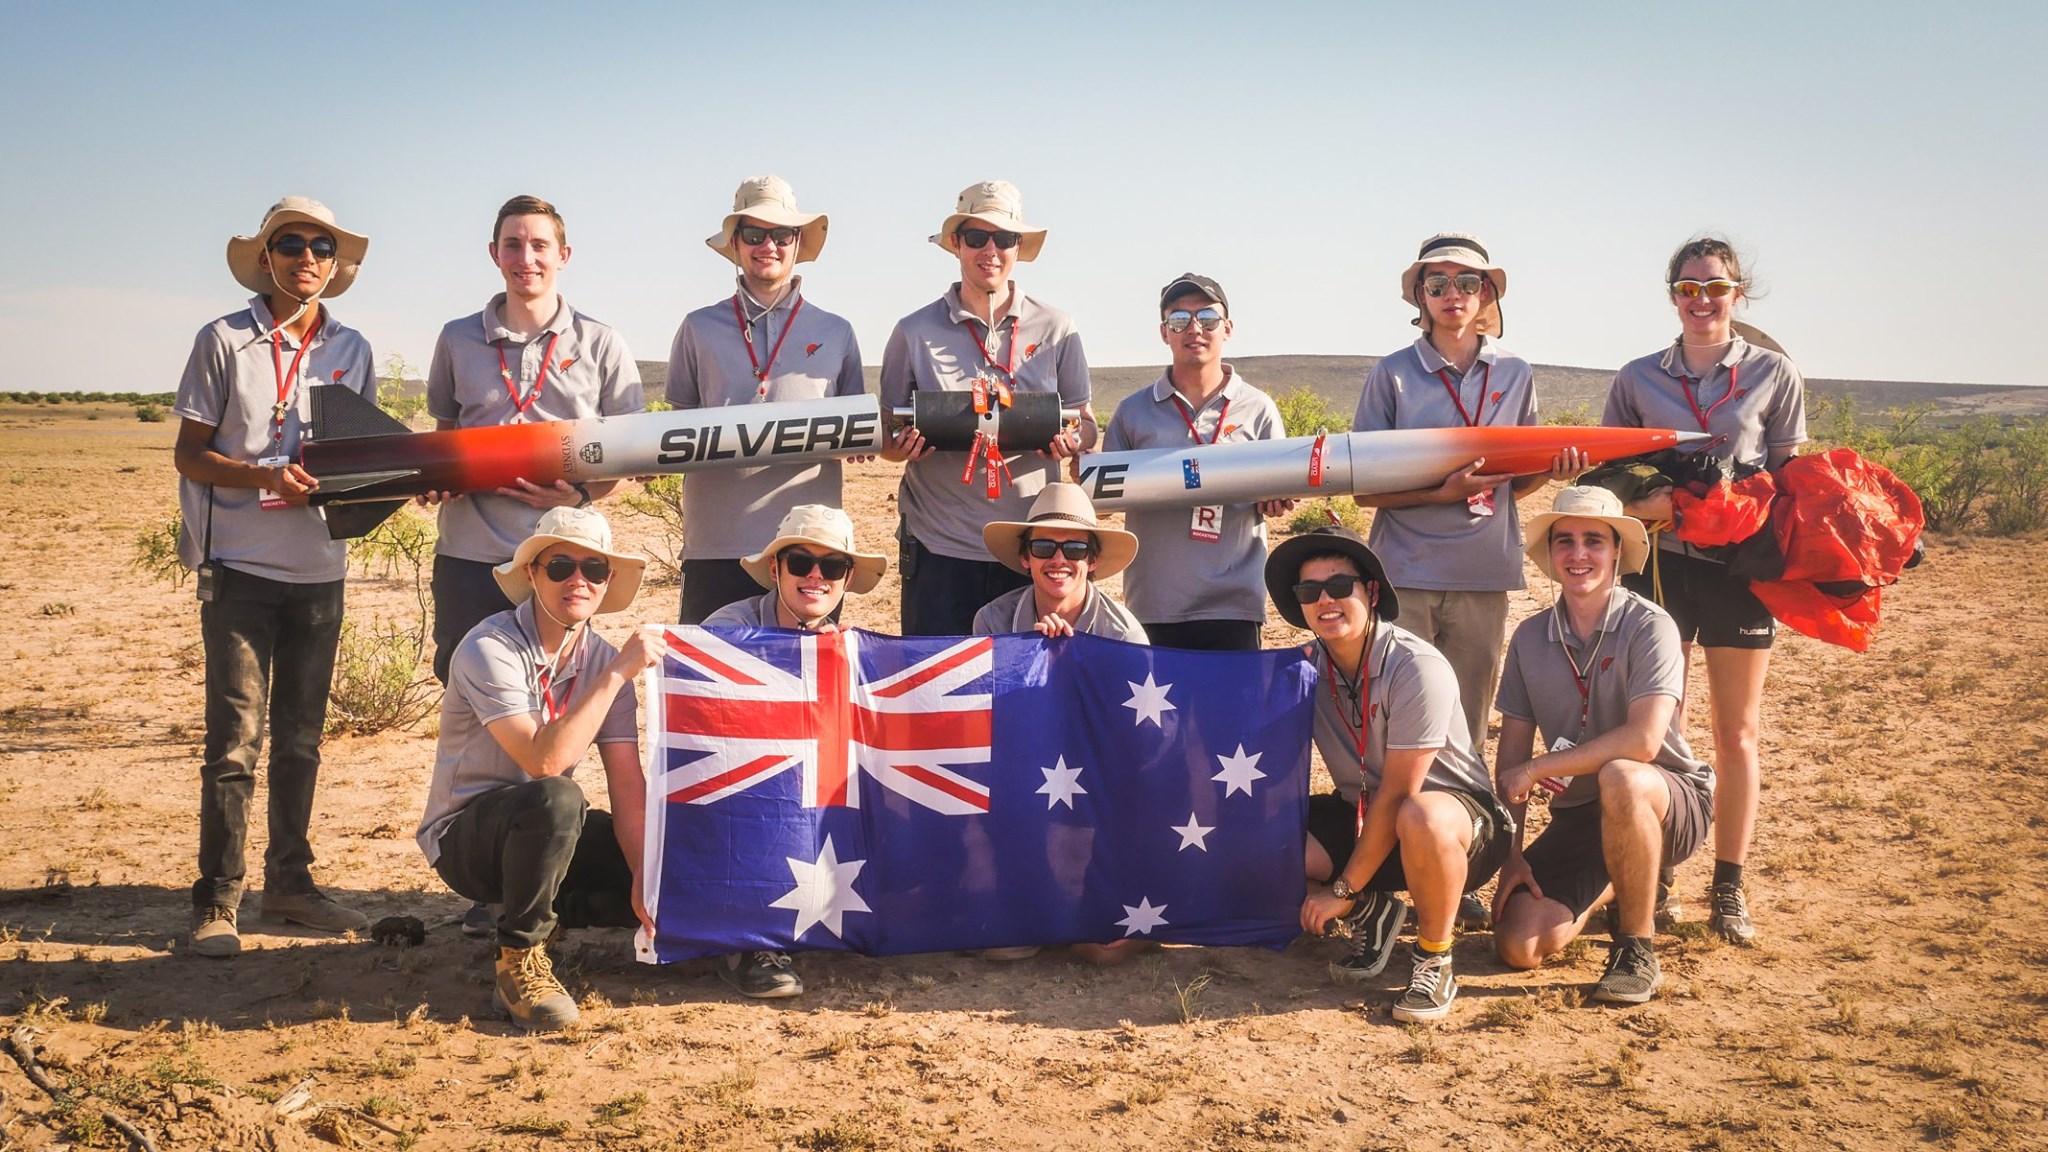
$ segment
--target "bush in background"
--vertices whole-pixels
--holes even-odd
[[[167,517],[153,525],[146,526],[135,536],[131,567],[155,579],[171,583],[174,589],[182,586],[189,573],[178,557],[178,542],[182,527],[181,512],[174,508]]]
[[[349,558],[367,576],[374,572],[386,579],[411,580],[415,610],[409,620],[380,619],[352,611],[344,620],[330,696],[327,729],[332,732],[368,735],[394,728],[407,728],[431,714],[439,704],[440,689],[425,661],[432,620],[428,578],[436,537],[433,521],[410,505],[398,511],[365,536],[349,543]]]
[[[1933,423],[1931,407],[1920,405],[1887,411],[1879,422],[1865,423],[1858,416],[1852,400],[1809,396],[1809,426],[1823,445],[1849,447],[1889,468],[1921,498],[1931,532],[1958,533],[1980,530],[1994,536],[2022,535],[2048,527],[2048,420],[2029,418],[2001,420],[1986,416],[1948,427]]]
[[[1302,436],[1330,432],[1349,432],[1351,425],[1350,419],[1336,411],[1322,394],[1304,384],[1273,397],[1288,436]]]
[[[651,556],[646,581],[656,585],[672,585],[680,583],[679,559],[684,540],[683,505],[684,474],[666,474],[645,479],[633,490],[619,493],[619,506],[626,515],[645,519],[654,523],[660,535],[661,547]]]

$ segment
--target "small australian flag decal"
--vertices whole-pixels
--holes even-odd
[[[1199,459],[1190,458],[1183,461],[1183,468],[1184,488],[1188,490],[1196,490],[1202,487]]]

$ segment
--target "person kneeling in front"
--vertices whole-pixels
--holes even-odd
[[[645,921],[637,883],[646,789],[638,758],[637,703],[632,680],[659,659],[658,641],[638,629],[617,649],[590,628],[592,616],[627,609],[640,586],[646,560],[613,551],[610,527],[602,515],[588,508],[561,507],[547,511],[510,561],[494,567],[495,580],[515,607],[488,617],[466,634],[453,655],[442,712],[434,778],[417,839],[429,862],[456,893],[498,907],[494,1004],[526,1030],[556,1030],[577,1020],[575,1003],[553,972],[545,947],[560,927],[628,927]],[[591,811],[580,786],[569,776],[594,743],[602,762],[615,812]]]
[[[1300,911],[1304,932],[1350,934],[1351,951],[1329,969],[1337,981],[1365,981],[1384,971],[1407,912],[1396,892],[1407,890],[1416,904],[1417,928],[1407,989],[1391,1007],[1398,1022],[1427,1022],[1447,1016],[1457,991],[1451,951],[1459,898],[1483,885],[1499,869],[1511,828],[1472,745],[1455,674],[1437,649],[1394,624],[1399,600],[1378,558],[1361,536],[1347,529],[1328,527],[1293,537],[1274,549],[1264,569],[1269,595],[1284,619],[1316,636],[1303,650],[1321,674],[1323,685],[1315,695],[1313,734],[1337,791],[1310,799],[1304,873],[1313,882]]]
[[[838,632],[837,617],[848,590],[865,595],[877,585],[888,568],[885,556],[861,553],[854,547],[852,521],[842,509],[809,503],[792,508],[782,519],[772,540],[756,554],[740,559],[739,566],[768,592],[726,604],[701,621],[704,627],[772,627],[811,632]],[[727,956],[720,975],[743,995],[760,1000],[800,996],[804,986],[786,952],[762,949]]]
[[[1523,620],[1510,641],[1496,704],[1502,715],[1496,786],[1518,820],[1537,786],[1553,793],[1550,825],[1525,849],[1518,834],[1501,873],[1493,908],[1495,946],[1503,961],[1519,969],[1535,968],[1582,933],[1592,911],[1612,898],[1613,951],[1592,999],[1638,1004],[1652,999],[1662,982],[1652,940],[1660,867],[1673,867],[1703,843],[1712,819],[1713,774],[1688,747],[1676,709],[1686,684],[1677,626],[1663,608],[1617,585],[1620,574],[1640,571],[1650,551],[1643,523],[1625,515],[1618,497],[1602,488],[1569,487],[1529,527],[1528,556],[1560,589],[1554,607]],[[1549,751],[1531,756],[1539,731]]]

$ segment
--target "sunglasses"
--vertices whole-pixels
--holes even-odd
[[[961,228],[956,231],[956,237],[967,247],[978,251],[992,241],[999,250],[1009,250],[1017,247],[1021,240],[1021,234],[1013,231],[995,231],[973,228]]]
[[[556,555],[548,559],[541,567],[544,574],[551,582],[564,583],[580,570],[586,581],[594,585],[607,584],[611,574],[611,563],[603,557],[590,557],[579,560],[565,555]]]
[[[789,246],[796,242],[800,234],[800,229],[786,226],[772,227],[746,226],[742,225],[735,230],[742,244],[750,246],[757,246],[771,240],[778,246]]]
[[[1225,319],[1217,310],[1210,308],[1203,308],[1199,312],[1191,313],[1185,310],[1176,310],[1167,314],[1162,322],[1170,331],[1176,333],[1184,332],[1193,324],[1199,324],[1204,333],[1215,331]]]
[[[1298,603],[1305,605],[1313,604],[1326,592],[1334,600],[1340,600],[1352,596],[1361,582],[1361,577],[1349,575],[1336,575],[1323,580],[1303,581],[1292,585],[1292,591]]]
[[[1043,561],[1052,559],[1057,553],[1070,562],[1078,562],[1092,558],[1096,553],[1096,545],[1088,541],[1057,541],[1046,539],[1034,538],[1025,543],[1026,552],[1031,558]]]
[[[1722,277],[1705,281],[1686,279],[1674,281],[1669,286],[1672,293],[1682,298],[1693,299],[1703,295],[1709,298],[1718,299],[1725,298],[1741,286],[1736,282]]]
[[[809,577],[815,569],[828,581],[837,581],[845,579],[853,568],[853,562],[850,558],[835,555],[822,557],[791,547],[779,554],[779,560],[784,571],[799,578]]]
[[[324,237],[310,239],[297,235],[286,235],[273,239],[268,246],[269,250],[287,258],[296,259],[302,257],[310,250],[316,260],[325,261],[334,259],[338,252],[338,246],[334,240]]]
[[[1440,298],[1454,285],[1461,295],[1471,296],[1478,295],[1486,281],[1485,277],[1477,273],[1463,273],[1453,276],[1438,274],[1432,274],[1424,277],[1422,281],[1423,288],[1427,295],[1433,298]]]

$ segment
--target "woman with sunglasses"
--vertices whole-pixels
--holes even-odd
[[[1602,423],[1611,426],[1697,429],[1711,438],[1693,450],[1712,454],[1736,468],[1776,468],[1792,457],[1806,437],[1803,379],[1788,357],[1761,344],[1765,338],[1735,321],[1736,307],[1749,296],[1750,285],[1735,249],[1723,238],[1702,235],[1679,247],[1667,263],[1667,290],[1682,331],[1671,346],[1623,365],[1612,384]],[[1731,575],[1723,564],[1665,532],[1659,532],[1648,571],[1623,577],[1624,586],[1661,604],[1676,621],[1688,663],[1695,641],[1705,652],[1715,763],[1715,867],[1710,889],[1711,929],[1732,943],[1750,943],[1755,935],[1743,886],[1743,866],[1755,826],[1760,785],[1759,736],[1762,697],[1776,623],[1742,578]],[[1673,523],[1669,492],[1630,505],[1628,511],[1657,529]],[[1678,913],[1668,899],[1659,910],[1667,921]]]

